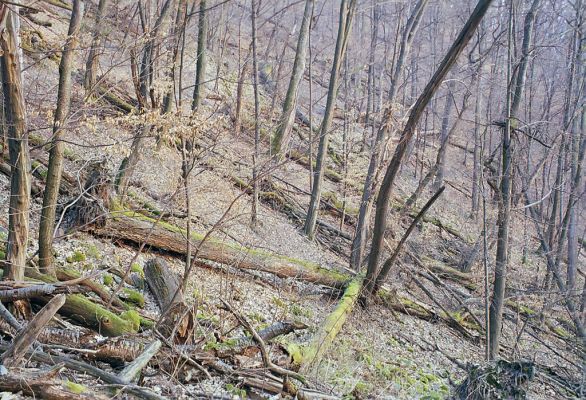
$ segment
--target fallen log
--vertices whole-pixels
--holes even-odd
[[[19,393],[36,398],[51,400],[106,400],[108,397],[90,393],[80,392],[80,386],[76,385],[76,392],[70,391],[71,384],[57,381],[53,379],[60,368],[52,370],[50,373],[45,373],[33,375],[27,374],[18,374],[8,373],[0,376],[0,391],[4,392]]]
[[[49,354],[39,351],[29,351],[26,356],[31,360],[43,363],[50,365],[54,365],[59,363],[63,364],[66,368],[90,375],[96,377],[109,384],[121,385],[125,391],[134,395],[141,399],[154,400],[166,400],[166,397],[159,395],[148,389],[135,385],[127,384],[117,376],[108,372],[103,369],[96,367],[81,361],[75,360],[67,356],[58,354]],[[0,350],[5,351],[8,346],[0,343]]]
[[[65,302],[65,295],[61,294],[52,298],[33,318],[27,325],[26,328],[22,329],[17,333],[9,347],[2,355],[0,359],[4,365],[8,367],[15,366],[24,355],[32,344],[35,342],[41,331],[53,317],[58,310],[62,307]]]
[[[161,311],[161,317],[157,325],[160,332],[172,341],[184,343],[188,340],[195,325],[193,308],[188,305],[184,298],[178,276],[171,270],[163,259],[158,257],[150,260],[146,263],[144,270],[145,280]]]
[[[349,283],[340,301],[334,310],[326,319],[313,338],[309,346],[302,351],[302,360],[300,368],[300,373],[305,374],[310,371],[316,365],[331,346],[346,320],[348,315],[352,312],[360,296],[361,290],[363,286],[364,276],[358,275]]]
[[[80,294],[67,295],[64,305],[60,309],[59,313],[70,318],[75,321],[106,336],[117,336],[129,333],[136,333],[138,329],[137,323],[134,319],[139,319],[138,314],[129,312],[118,315],[108,310],[86,297]],[[56,283],[56,278],[38,272],[32,268],[26,268],[26,277],[48,283]],[[34,301],[38,301],[42,303],[47,303],[50,299],[46,296],[40,296],[32,299]]]
[[[138,378],[139,375],[142,370],[158,352],[162,345],[162,341],[156,340],[145,349],[143,353],[134,360],[123,369],[118,375],[122,380],[128,383],[135,382]]]
[[[0,301],[12,302],[17,300],[28,299],[34,297],[53,295],[67,293],[65,294],[80,293],[84,291],[78,285],[72,286],[58,286],[50,284],[41,284],[39,285],[31,285],[23,287],[10,289],[4,289],[0,290]],[[5,285],[7,282],[3,282]]]
[[[192,232],[191,241],[194,256],[198,258],[236,267],[236,268],[256,270],[273,274],[282,278],[295,278],[306,281],[336,288],[343,288],[348,280],[347,276],[337,271],[326,269],[317,264],[247,247],[237,244],[221,242],[216,239],[207,239],[203,241],[204,236]],[[171,224],[161,222],[132,211],[112,211],[103,227],[89,227],[93,232],[100,236],[117,238],[140,244],[145,243],[151,247],[179,254],[185,254],[187,249],[186,242],[187,235],[185,230]]]

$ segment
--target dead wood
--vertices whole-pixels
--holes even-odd
[[[187,304],[182,293],[179,278],[168,266],[164,259],[160,258],[156,258],[148,261],[144,268],[145,280],[149,288],[156,300],[161,310],[161,318],[157,325],[160,332],[168,338],[181,343],[185,343],[190,337],[195,325],[193,308]]]
[[[162,341],[156,340],[148,345],[142,354],[141,354],[123,369],[118,375],[122,380],[128,383],[135,382],[138,378],[139,375],[142,370],[151,360],[158,352],[162,345]]]
[[[20,393],[37,398],[52,400],[106,400],[108,397],[103,396],[92,393],[73,393],[61,382],[54,380],[54,376],[60,368],[58,368],[52,369],[52,372],[33,375],[27,374],[15,374],[11,373],[0,376],[0,391],[5,392]]]
[[[0,358],[6,367],[15,366],[24,355],[30,347],[36,340],[41,331],[63,305],[66,299],[65,295],[61,294],[52,298],[34,317],[27,325],[26,328],[21,329],[14,338],[12,343]]]
[[[209,239],[203,242],[201,236],[193,234],[191,240],[196,257],[243,269],[250,269],[274,274],[282,278],[295,278],[332,287],[343,287],[347,280],[346,276],[338,272],[327,269],[312,263],[238,245],[221,242],[215,239]],[[153,248],[180,254],[185,254],[187,249],[186,242],[186,234],[184,230],[171,224],[163,223],[131,211],[113,211],[103,228],[92,228],[95,233],[101,236],[113,237],[130,241],[139,244],[145,243]]]
[[[71,286],[58,286],[50,284],[42,284],[40,285],[29,285],[22,287],[10,289],[4,289],[0,290],[0,301],[12,302],[17,300],[28,299],[35,297],[62,294],[66,294],[81,293],[85,290],[77,285]],[[11,282],[3,281],[1,286],[5,286]]]

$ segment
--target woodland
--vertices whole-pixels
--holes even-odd
[[[575,399],[586,398],[586,188],[583,173],[586,144],[586,4],[575,0],[0,0],[0,387],[1,398],[80,399]]]

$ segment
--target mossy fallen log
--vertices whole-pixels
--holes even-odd
[[[295,150],[291,150],[287,155],[288,158],[297,163],[305,167],[309,167],[309,161],[308,157],[300,152]],[[341,174],[335,171],[330,168],[326,167],[325,169],[324,176],[331,181],[335,183],[340,183],[343,179]],[[313,166],[315,169],[315,160],[312,160]]]
[[[139,327],[128,317],[120,316],[104,308],[87,297],[79,294],[73,294],[67,296],[65,303],[58,312],[63,315],[86,327],[90,328],[106,336],[118,336],[129,333],[136,333]],[[48,283],[56,283],[57,279],[48,275],[42,274],[31,268],[27,268],[26,275],[29,278]],[[45,303],[50,299],[44,296],[33,299]]]
[[[193,232],[190,239],[192,246],[193,255],[198,258],[244,269],[250,269],[270,273],[283,278],[295,278],[314,283],[337,288],[343,288],[348,280],[348,276],[342,273],[324,268],[318,264],[243,246],[238,244],[222,242],[216,239],[208,238],[204,241],[204,236]],[[124,210],[111,212],[104,226],[87,228],[100,236],[113,237],[140,244],[144,243],[149,246],[157,249],[179,254],[185,254],[187,250],[187,235],[185,230],[171,224],[159,221],[136,212]]]
[[[337,335],[342,328],[348,316],[353,310],[358,301],[363,284],[364,279],[362,275],[357,275],[348,285],[341,299],[332,313],[329,314],[311,341],[308,347],[302,350],[302,362],[300,368],[300,372],[304,374],[311,370],[316,365],[317,365],[323,356],[332,345]]]

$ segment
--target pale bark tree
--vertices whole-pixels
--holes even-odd
[[[21,65],[19,61],[17,44],[19,33],[15,20],[20,17],[5,4],[0,4],[0,48],[3,54],[0,58],[5,112],[8,135],[8,142],[11,171],[10,186],[9,217],[9,229],[6,250],[6,259],[3,270],[4,278],[19,281],[24,280],[24,276],[29,228],[30,186],[30,163],[28,141],[28,135],[26,129],[26,112],[21,75]]]

